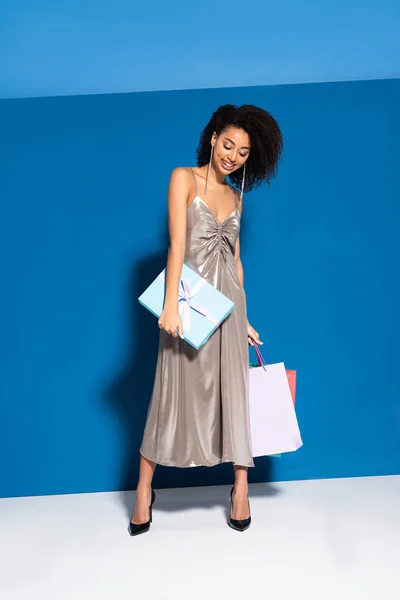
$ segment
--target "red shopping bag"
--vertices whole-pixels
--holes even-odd
[[[287,370],[286,368],[286,372],[288,379],[290,389],[293,402],[293,404],[295,404],[296,394],[296,371],[294,370]]]

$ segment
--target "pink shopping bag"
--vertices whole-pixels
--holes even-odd
[[[250,423],[253,457],[279,454],[294,451],[303,446],[285,366],[283,362],[270,365],[266,364],[258,348],[255,344],[257,355],[261,360],[261,366],[249,368],[249,399]]]

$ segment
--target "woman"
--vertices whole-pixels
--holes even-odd
[[[239,237],[243,194],[275,176],[283,145],[281,131],[275,119],[263,109],[250,105],[237,106],[227,104],[218,108],[203,131],[197,151],[197,168],[176,168],[171,174],[168,198],[170,244],[168,253],[165,304],[158,323],[160,329],[159,351],[154,386],[140,451],[140,474],[136,492],[136,501],[128,531],[132,536],[149,531],[155,494],[151,486],[156,464],[179,467],[211,466],[224,462],[233,462],[235,481],[231,493],[229,525],[240,532],[248,529],[251,519],[248,498],[247,470],[254,465],[251,446],[248,404],[248,344],[261,344],[258,334],[247,320]],[[182,324],[178,307],[178,291],[182,266],[184,262],[234,302],[234,308],[201,349],[197,351],[183,339]]]

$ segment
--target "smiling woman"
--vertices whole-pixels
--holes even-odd
[[[228,104],[217,109],[202,132],[197,150],[197,160],[199,168],[210,163],[210,156],[214,146],[209,141],[215,142],[218,138],[219,144],[215,149],[219,151],[225,150],[229,161],[229,152],[233,152],[233,162],[236,166],[230,172],[230,180],[236,187],[244,183],[243,191],[248,192],[264,183],[270,184],[271,179],[277,174],[277,170],[283,149],[282,133],[276,120],[270,113],[258,107],[251,105],[243,105],[239,107]],[[244,164],[246,164],[246,173],[245,178],[243,171]]]
[[[238,106],[224,105],[215,112],[201,134],[196,167],[177,167],[171,174],[168,198],[170,245],[168,255],[164,309],[158,321],[160,332],[159,353],[153,391],[140,450],[140,471],[135,508],[128,529],[132,536],[149,530],[151,518],[151,508],[155,498],[151,485],[156,464],[179,467],[210,466],[230,461],[234,465],[235,479],[228,525],[241,532],[250,526],[248,495],[247,468],[254,466],[250,434],[248,396],[248,344],[261,343],[258,332],[247,321],[243,268],[241,263],[239,235],[244,193],[275,176],[282,151],[282,136],[277,122],[267,111],[251,105]],[[183,262],[234,302],[234,309],[198,351],[183,339],[182,324],[178,306],[178,292]]]

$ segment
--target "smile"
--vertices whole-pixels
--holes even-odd
[[[228,163],[224,160],[221,161],[221,162],[223,166],[226,170],[231,171],[235,168],[235,165],[233,165],[230,163]]]

